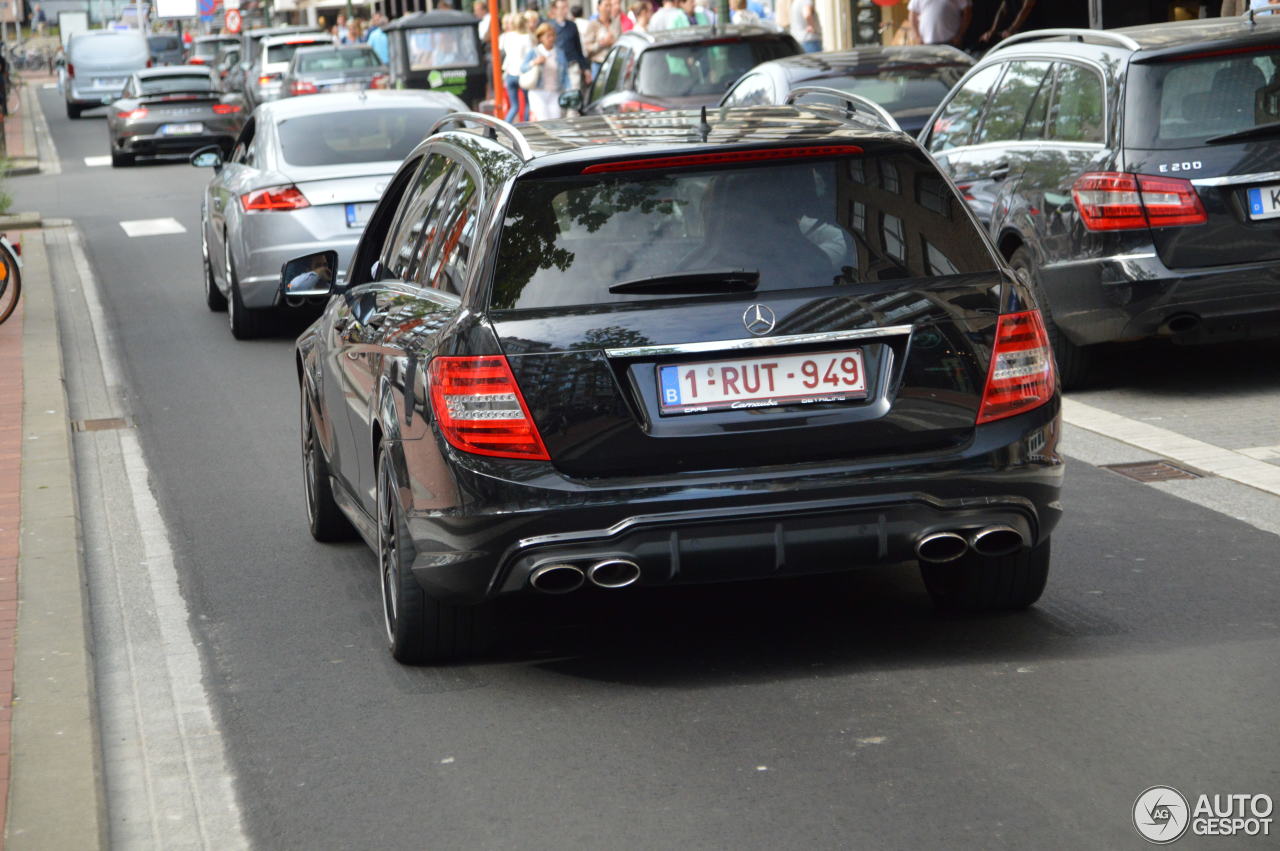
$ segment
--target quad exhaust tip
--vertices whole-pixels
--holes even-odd
[[[533,571],[530,577],[530,583],[536,590],[550,594],[565,594],[573,592],[583,585],[586,577],[583,571],[575,565],[563,563],[555,563],[542,566]]]
[[[1011,527],[1002,525],[996,525],[983,528],[973,534],[970,545],[974,551],[981,555],[993,557],[1009,555],[1023,548],[1025,541],[1021,533]]]
[[[955,560],[965,554],[969,546],[968,541],[959,533],[943,531],[930,534],[923,537],[916,545],[916,554],[920,560],[932,563],[943,563]]]
[[[588,579],[598,587],[609,589],[623,588],[633,584],[640,578],[640,569],[636,563],[629,560],[616,558],[602,560],[589,567],[586,574]]]

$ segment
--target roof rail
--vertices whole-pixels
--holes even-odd
[[[1273,15],[1280,14],[1280,6],[1271,5],[1260,8],[1249,8],[1246,13],[1249,25],[1256,26],[1255,15],[1260,12]]]
[[[1111,44],[1135,51],[1140,50],[1142,46],[1134,38],[1111,31],[1082,28],[1057,28],[1030,31],[1013,35],[999,42],[992,50],[993,51],[1016,44],[1032,41],[1055,39],[1065,39],[1083,42],[1087,40]]]
[[[496,117],[476,112],[454,112],[440,119],[432,126],[427,135],[431,136],[453,124],[464,125],[468,123],[480,125],[490,130],[489,136],[496,139],[499,132],[511,141],[515,153],[525,162],[531,159],[536,155],[521,131],[511,124]]]
[[[855,110],[871,114],[881,124],[893,131],[901,131],[900,127],[891,114],[878,104],[865,97],[827,86],[798,86],[790,91],[786,100],[786,105],[793,105],[799,96],[808,95],[820,95],[837,98],[846,104],[846,114],[851,117]]]

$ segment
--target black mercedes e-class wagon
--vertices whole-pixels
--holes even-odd
[[[942,607],[967,610],[1020,609],[1038,600],[1047,578],[1051,533],[1060,516],[1059,399],[1049,344],[1032,295],[996,254],[955,190],[914,140],[845,109],[813,105],[586,117],[515,128],[487,116],[460,113],[443,121],[403,164],[373,214],[339,289],[331,251],[287,263],[280,282],[285,299],[332,291],[326,311],[296,342],[306,494],[311,531],[320,541],[360,534],[377,553],[387,631],[394,657],[408,663],[453,658],[483,646],[491,600],[514,593],[619,593],[619,589],[798,575],[919,560],[929,592]]]

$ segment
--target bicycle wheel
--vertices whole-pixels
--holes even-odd
[[[8,319],[16,307],[21,291],[21,277],[17,264],[5,249],[0,249],[0,324]]]

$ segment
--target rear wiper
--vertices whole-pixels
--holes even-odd
[[[1212,137],[1205,140],[1204,144],[1216,144],[1276,134],[1280,134],[1280,122],[1274,122],[1260,125],[1235,132]]]
[[[759,277],[759,270],[735,269],[717,269],[659,275],[616,283],[609,287],[609,292],[618,294],[641,293],[666,294],[691,294],[711,292],[742,292],[755,290]]]

